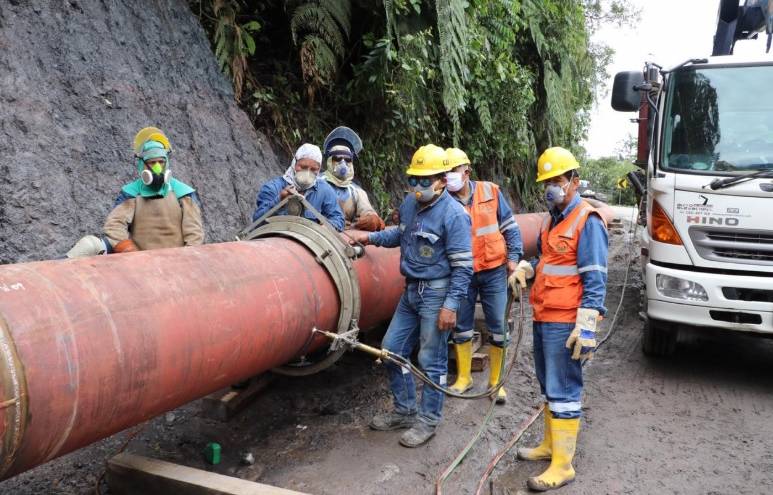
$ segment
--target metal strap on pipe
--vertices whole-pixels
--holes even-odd
[[[344,243],[337,232],[330,226],[318,224],[301,216],[276,216],[265,219],[262,226],[240,237],[245,240],[254,240],[266,237],[278,236],[292,239],[302,244],[314,254],[318,263],[329,273],[338,291],[340,306],[337,333],[356,338],[359,329],[357,325],[361,308],[361,298],[358,278],[351,260],[357,256],[354,248]],[[304,355],[300,361],[282,366],[273,370],[280,374],[292,376],[306,376],[322,371],[337,361],[346,351],[345,347],[331,346],[323,359],[316,361],[308,361]],[[317,213],[304,199],[304,207]],[[310,331],[310,340],[314,337]]]

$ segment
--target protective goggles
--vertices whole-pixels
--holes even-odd
[[[339,155],[333,155],[332,158],[333,162],[338,163],[344,161],[342,162],[350,163],[353,161],[351,156]]]
[[[415,186],[420,185],[423,187],[428,187],[432,185],[437,179],[437,178],[433,176],[427,177],[423,177],[409,176],[408,180],[408,184],[412,187],[417,187]]]

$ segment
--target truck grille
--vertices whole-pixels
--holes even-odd
[[[699,255],[706,259],[717,261],[732,261],[760,265],[773,265],[773,232],[760,230],[722,229],[698,227],[691,227],[688,233]]]
[[[736,300],[754,302],[764,302],[773,303],[773,290],[744,288],[728,287],[722,287],[723,296],[730,300]]]

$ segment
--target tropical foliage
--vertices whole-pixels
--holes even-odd
[[[338,125],[348,125],[359,132],[366,146],[358,165],[358,178],[374,195],[379,207],[386,209],[403,184],[403,171],[414,149],[429,142],[444,146],[456,145],[468,152],[478,176],[504,184],[517,206],[530,207],[538,201],[534,182],[536,154],[554,144],[581,150],[577,146],[584,136],[594,96],[603,90],[610,48],[591,44],[590,35],[604,22],[623,22],[635,15],[620,1],[586,0],[272,0],[257,2],[242,0],[198,0],[190,3],[211,36],[215,53],[224,71],[232,77],[236,94],[250,111],[257,125],[271,133],[289,151],[303,141],[321,142],[328,131]]]
[[[596,159],[591,159],[584,162],[580,172],[581,178],[590,182],[590,188],[596,191],[606,194],[610,203],[616,203],[630,205],[635,205],[637,201],[634,188],[626,181],[621,188],[619,182],[625,178],[628,173],[637,170],[637,167],[629,160],[611,157],[604,157]]]

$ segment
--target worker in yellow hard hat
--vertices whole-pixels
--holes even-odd
[[[451,389],[462,394],[473,386],[471,370],[473,329],[475,306],[479,296],[489,334],[489,351],[490,363],[489,386],[495,386],[499,383],[504,355],[508,275],[514,272],[523,254],[523,246],[519,228],[509,204],[498,186],[492,182],[471,180],[471,163],[465,152],[457,148],[448,148],[446,152],[451,170],[446,174],[448,190],[455,199],[460,202],[471,217],[472,228],[473,276],[466,296],[462,302],[453,335],[457,369],[457,378]],[[505,387],[500,387],[496,396],[496,402],[503,405],[506,401]]]
[[[509,283],[525,286],[526,278],[535,277],[530,298],[533,308],[533,341],[535,370],[546,404],[544,409],[545,423],[544,438],[536,448],[518,449],[517,456],[525,460],[552,460],[549,468],[539,476],[530,478],[527,483],[531,489],[541,491],[557,488],[571,482],[576,475],[572,465],[580,423],[583,384],[581,360],[590,358],[595,349],[597,323],[605,312],[604,301],[606,293],[608,240],[605,222],[596,210],[578,195],[580,164],[570,152],[562,147],[548,148],[539,158],[537,181],[545,185],[544,197],[550,212],[543,223],[537,247],[539,257],[530,264],[520,263]]]
[[[168,137],[157,127],[146,127],[139,131],[132,142],[138,179],[123,186],[104,224],[102,236],[89,235],[81,239],[66,255],[71,258],[102,254],[126,252],[142,250],[199,245],[203,243],[204,233],[200,203],[196,191],[188,185],[172,177],[170,158],[172,149]]]
[[[415,347],[419,345],[418,361],[421,368],[434,383],[445,387],[447,380],[447,340],[456,323],[458,306],[466,296],[472,273],[471,224],[469,216],[461,205],[449,195],[446,189],[446,173],[450,168],[444,149],[432,144],[420,147],[414,154],[407,173],[412,192],[406,196],[399,209],[399,226],[372,233],[352,232],[353,241],[385,247],[401,247],[400,269],[406,280],[406,287],[382,343],[383,348],[409,359]],[[394,400],[394,410],[374,416],[370,424],[371,429],[384,430],[409,429],[400,437],[400,443],[407,447],[416,447],[425,443],[433,436],[442,417],[444,393],[425,385],[418,405],[415,384],[411,374],[399,367],[389,364],[387,368]]]

